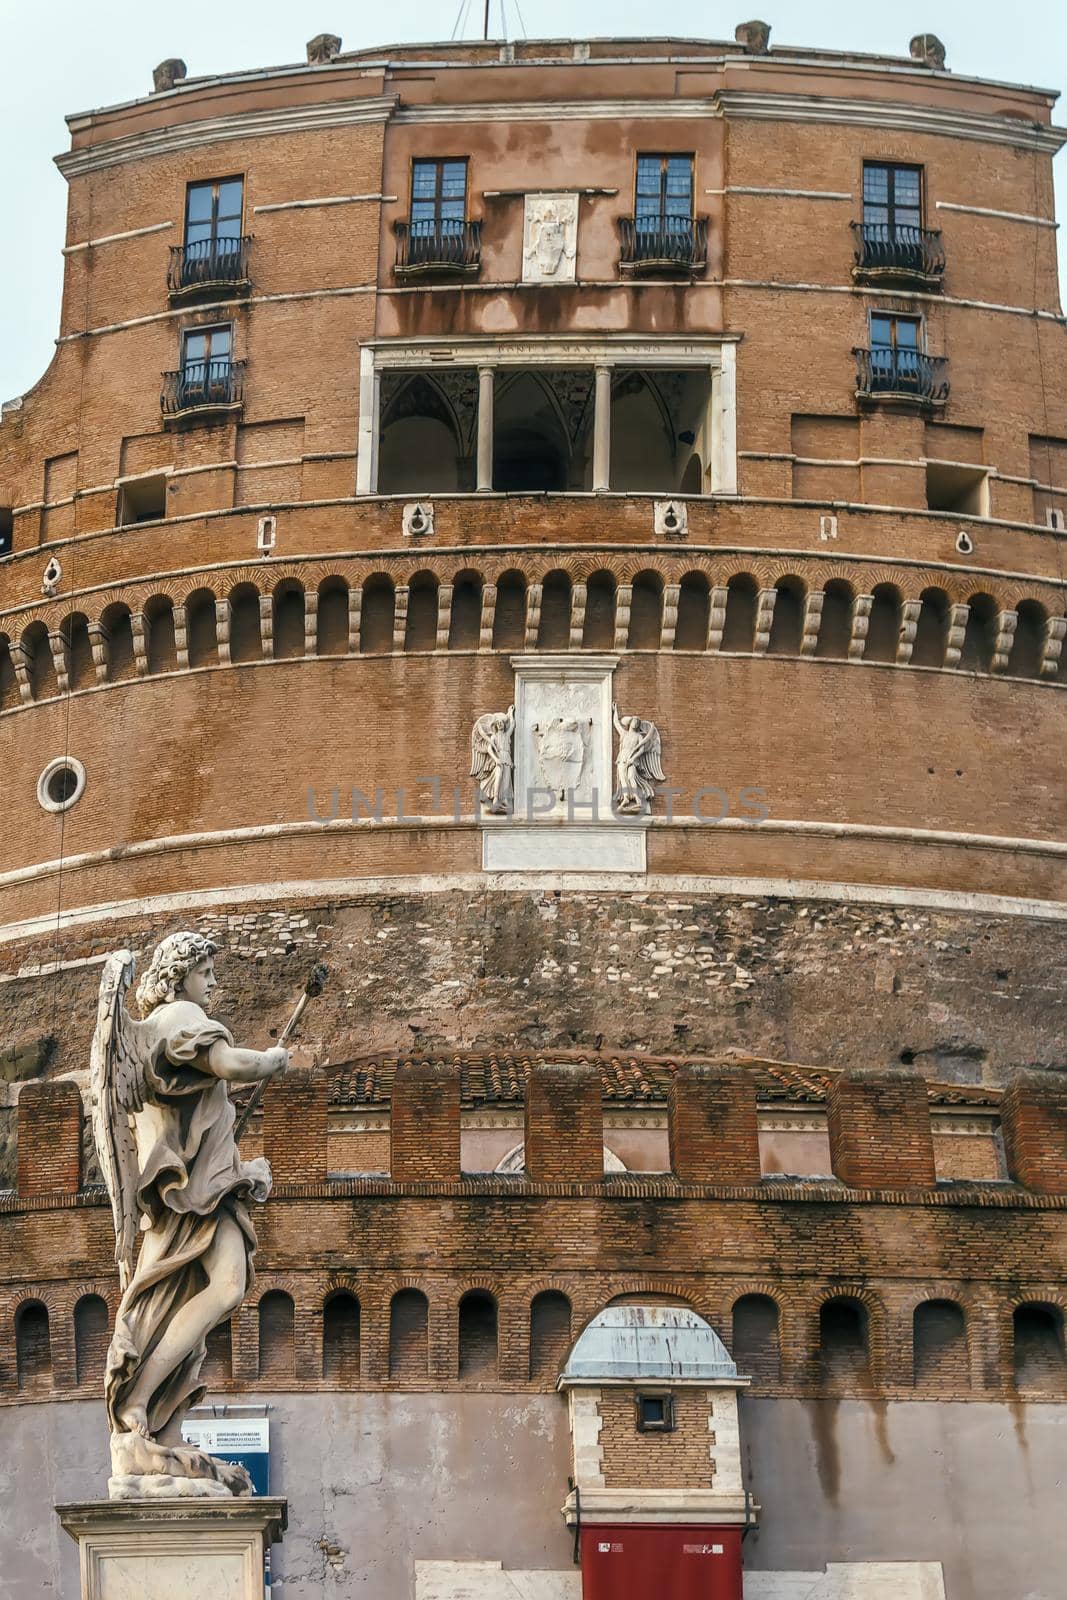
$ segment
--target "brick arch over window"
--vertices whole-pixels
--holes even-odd
[[[1015,1382],[1018,1389],[1062,1393],[1067,1389],[1067,1354],[1065,1350],[1065,1320],[1062,1308],[1052,1303],[1032,1301],[1018,1304],[1013,1311],[1013,1349]]]
[[[864,660],[885,663],[895,663],[900,645],[901,622],[903,601],[900,591],[893,584],[881,583],[873,587]]]
[[[348,1290],[340,1289],[331,1294],[323,1305],[323,1335],[322,1376],[326,1380],[343,1387],[355,1387],[360,1379],[361,1311],[359,1299]]]
[[[230,659],[234,664],[260,661],[263,657],[263,642],[259,593],[251,584],[241,583],[232,590],[229,597]]]
[[[316,618],[316,651],[319,656],[344,655],[348,653],[350,626],[349,622],[350,592],[348,583],[340,576],[329,576],[319,585]]]
[[[645,570],[636,574],[633,581],[628,644],[630,649],[654,650],[659,648],[661,638],[663,614],[663,580],[659,573],[653,570]]]
[[[518,570],[511,569],[501,574],[497,586],[492,642],[495,649],[521,649],[524,643],[527,590],[526,577]]]
[[[835,578],[825,584],[820,622],[815,653],[817,657],[831,659],[847,659],[851,638],[854,591],[851,584],[845,580]]]
[[[295,1318],[293,1301],[289,1294],[280,1290],[272,1290],[264,1294],[258,1304],[259,1342],[259,1380],[291,1380],[295,1373]]]
[[[959,666],[962,671],[986,672],[990,671],[997,628],[998,607],[995,600],[988,593],[978,593],[970,597]]]
[[[949,616],[949,599],[943,590],[931,588],[923,591],[920,597],[920,608],[911,659],[912,666],[931,667],[940,667],[944,666]]]
[[[453,581],[453,591],[449,622],[448,645],[450,649],[475,650],[479,648],[484,583],[481,574],[470,570],[458,572]]]
[[[5,635],[0,635],[0,711],[12,710],[22,702],[17,677],[11,655],[10,639]]]
[[[679,588],[678,612],[674,645],[676,649],[683,650],[704,651],[707,647],[710,610],[710,588],[706,574],[692,572],[684,575]]]
[[[537,643],[540,650],[561,651],[568,649],[572,600],[572,586],[569,574],[561,569],[555,569],[545,575],[542,586],[541,611]]]
[[[206,589],[199,589],[190,594],[186,602],[186,616],[187,644],[190,668],[197,668],[217,664],[219,658],[217,632],[217,603],[215,595]]]
[[[728,582],[724,626],[720,649],[725,652],[747,653],[752,651],[754,643],[758,588],[755,578],[751,574],[743,573],[732,576]]]
[[[409,586],[405,639],[405,649],[409,651],[432,651],[436,644],[438,617],[439,584],[436,574],[427,570],[421,570],[412,576]]]
[[[73,1308],[76,1383],[103,1382],[106,1355],[110,1339],[110,1317],[107,1303],[100,1294],[90,1293],[80,1297]]]
[[[459,1379],[476,1382],[493,1378],[497,1375],[498,1348],[498,1309],[495,1297],[485,1289],[472,1289],[461,1298],[458,1314]]]
[[[384,653],[392,650],[395,613],[395,590],[392,580],[387,575],[379,573],[372,576],[363,587],[360,644],[361,653]]]
[[[868,1386],[871,1376],[868,1308],[858,1298],[843,1295],[828,1298],[819,1307],[818,1375],[821,1384],[828,1388]]]
[[[751,1377],[757,1386],[763,1383],[777,1383],[781,1377],[780,1313],[777,1302],[770,1295],[751,1293],[740,1297],[733,1305],[731,1353],[740,1373]]]
[[[606,569],[600,569],[591,573],[586,580],[586,603],[583,629],[582,644],[586,649],[609,650],[614,646],[616,595],[617,581],[614,573]]]
[[[415,1288],[405,1288],[394,1294],[390,1306],[388,1364],[388,1372],[391,1379],[412,1381],[425,1380],[428,1374],[428,1332],[429,1308],[426,1294]]]
[[[274,589],[272,600],[272,622],[273,654],[276,659],[295,659],[303,656],[305,652],[305,593],[301,585],[293,579],[283,579]]]
[[[932,1299],[915,1306],[913,1317],[913,1370],[915,1386],[936,1390],[948,1387],[956,1389],[970,1387],[970,1371],[966,1321],[964,1310],[957,1302],[946,1299]]]
[[[53,1381],[50,1325],[48,1310],[42,1301],[32,1299],[23,1302],[16,1311],[14,1321],[17,1385],[20,1391],[31,1393],[51,1390]]]
[[[1039,678],[1046,635],[1047,615],[1043,606],[1032,600],[1022,600],[1017,607],[1017,622],[1006,670],[1010,676],[1029,678]]]
[[[72,691],[89,688],[97,681],[87,617],[79,611],[65,618],[61,630],[65,646],[69,684]]]
[[[58,693],[58,682],[47,628],[43,621],[35,621],[26,628],[21,641],[25,656],[33,701],[39,701],[55,697]]]
[[[173,603],[168,595],[155,595],[146,602],[144,609],[147,667],[148,673],[155,674],[173,671],[177,665],[176,631]]]
[[[776,595],[767,650],[768,654],[795,656],[799,654],[802,635],[805,592],[804,583],[796,576],[791,574],[779,578],[775,586]]]
[[[536,1295],[531,1303],[530,1324],[529,1376],[532,1381],[543,1380],[554,1384],[570,1347],[572,1310],[570,1299],[561,1291],[547,1290]]]

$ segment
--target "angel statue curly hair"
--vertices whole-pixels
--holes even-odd
[[[165,938],[157,947],[137,986],[136,997],[141,1016],[146,1018],[160,1005],[174,1001],[185,980],[200,962],[217,954],[219,947],[207,937],[194,932],[180,931]]]

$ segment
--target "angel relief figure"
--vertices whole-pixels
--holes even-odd
[[[259,1084],[286,1070],[288,1051],[278,1047],[261,1052],[236,1047],[229,1030],[208,1015],[217,984],[213,962],[218,947],[198,933],[178,932],[159,944],[136,989],[142,1021],[133,1020],[124,1003],[135,969],[130,951],[114,952],[104,966],[91,1059],[93,1132],[114,1215],[121,1300],[106,1361],[105,1396],[111,1439],[111,1499],[251,1494],[247,1472],[182,1443],[182,1418],[205,1392],[199,1380],[209,1332],[239,1308],[253,1280],[252,1257],[257,1243],[248,1202],[266,1200],[272,1178],[265,1158],[241,1161],[234,1134],[235,1114],[227,1084]]]
[[[515,709],[513,704],[505,714],[489,713],[478,718],[473,726],[471,738],[471,776],[477,780],[478,796],[490,814],[509,814],[513,805],[513,735],[515,723]]]
[[[666,781],[662,766],[661,736],[655,724],[651,721],[630,715],[620,718],[617,705],[613,704],[613,722],[620,739],[616,763],[617,784],[613,808],[620,815],[639,815],[645,811],[655,793],[655,785]]]

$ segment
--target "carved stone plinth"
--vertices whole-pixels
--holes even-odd
[[[63,1505],[55,1508],[65,1530],[80,1546],[81,1600],[185,1600],[194,1595],[210,1596],[212,1600],[264,1600],[264,1558],[269,1545],[280,1541],[287,1522],[287,1502],[276,1498],[233,1498],[204,1500],[102,1501]]]

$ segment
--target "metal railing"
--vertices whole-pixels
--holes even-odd
[[[929,404],[941,404],[948,398],[947,359],[911,349],[885,346],[854,349],[857,362],[857,392],[864,397],[891,396],[914,399]]]
[[[213,286],[241,284],[248,282],[248,260],[251,236],[211,238],[171,248],[167,279],[169,293],[175,295]]]
[[[480,265],[482,220],[453,221],[429,219],[425,221],[397,222],[395,226],[397,245],[395,272],[397,276],[436,272],[476,273]]]
[[[639,272],[692,273],[706,266],[708,223],[707,217],[669,216],[661,217],[623,217],[619,219],[621,246],[619,265],[624,272]]]
[[[945,258],[940,231],[914,227],[852,222],[850,226],[853,234],[855,272],[859,275],[919,279],[925,282],[938,282],[945,271]]]
[[[186,362],[180,370],[162,373],[161,408],[164,416],[179,416],[190,412],[233,407],[242,404],[245,362],[223,358],[214,360]]]

